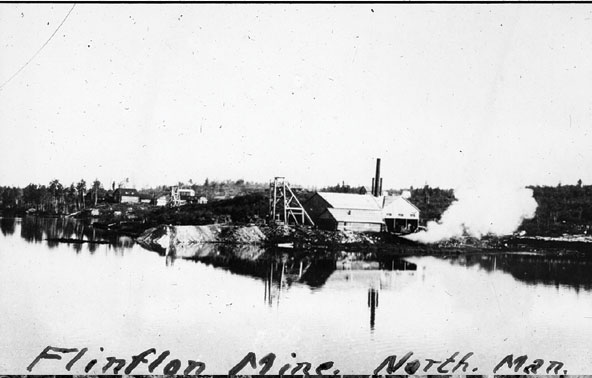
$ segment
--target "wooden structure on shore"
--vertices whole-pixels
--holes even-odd
[[[275,177],[273,182],[270,183],[269,208],[269,219],[271,223],[280,223],[289,224],[290,222],[301,225],[307,224],[314,226],[314,222],[313,221],[299,201],[286,181],[284,177]]]

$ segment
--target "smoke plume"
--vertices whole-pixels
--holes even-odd
[[[511,234],[519,227],[524,219],[530,219],[534,217],[537,206],[532,190],[527,188],[510,186],[505,188],[497,186],[487,186],[480,188],[459,188],[454,191],[456,199],[443,214],[439,222],[430,221],[427,225],[427,230],[405,236],[411,240],[426,243],[435,243],[452,238],[467,235],[480,238],[484,235],[491,234],[499,236]]]

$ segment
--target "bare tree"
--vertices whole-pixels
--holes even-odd
[[[95,179],[92,186],[94,193],[94,206],[96,206],[98,201],[98,193],[101,186],[101,184],[99,180],[97,179]]]
[[[86,207],[85,206],[84,195],[85,195],[86,187],[86,183],[84,179],[81,179],[79,183],[75,185],[82,204],[82,208]]]

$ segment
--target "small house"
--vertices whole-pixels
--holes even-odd
[[[182,201],[190,201],[194,199],[195,197],[195,191],[192,189],[179,188],[177,191],[178,191],[179,196]]]
[[[141,200],[140,199],[139,195],[136,189],[126,188],[119,188],[115,190],[114,194],[114,198],[117,203],[137,203]]]
[[[163,194],[161,195],[156,197],[154,201],[154,205],[159,206],[165,206],[169,203],[170,199],[170,195]]]
[[[179,206],[184,205],[188,203],[194,203],[196,200],[195,192],[193,189],[185,188],[172,187],[171,192],[171,203],[175,206]]]
[[[147,194],[139,194],[139,201],[140,203],[149,204],[152,202],[152,196],[151,196]]]

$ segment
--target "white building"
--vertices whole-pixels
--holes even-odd
[[[399,233],[412,232],[419,226],[419,209],[406,199],[401,196],[380,196],[376,197],[368,194],[318,192],[303,204],[304,208],[318,226],[325,229],[358,231],[363,232],[375,232],[386,231]]]
[[[387,230],[391,232],[401,233],[412,232],[416,230],[419,225],[419,216],[420,212],[418,208],[405,198],[402,196],[384,196],[383,201],[382,214]]]

